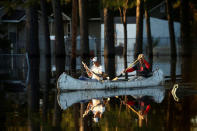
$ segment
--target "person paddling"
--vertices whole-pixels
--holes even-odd
[[[82,65],[83,63],[85,69],[86,69],[87,74],[89,78],[88,78],[81,76],[78,78],[81,80],[94,80],[92,81],[96,80],[101,81],[107,79],[109,79],[107,74],[104,73],[102,66],[97,59],[97,57],[94,57],[90,60],[94,63],[93,64],[90,69],[88,68],[86,64],[82,62]]]
[[[147,77],[151,76],[150,64],[146,61],[143,54],[139,54],[138,57],[138,61],[139,61],[136,65],[125,70],[124,73],[129,72],[137,71],[137,76],[140,76]]]
[[[100,65],[99,60],[98,62],[97,57],[94,57],[90,60],[92,60],[93,64],[91,68],[90,68],[95,74],[91,74],[93,73],[87,72],[88,76],[92,79],[96,79],[96,78],[95,73],[96,74],[98,75],[101,76],[102,75],[104,71],[103,70],[102,65]]]

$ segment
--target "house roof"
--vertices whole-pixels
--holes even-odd
[[[69,16],[64,13],[62,13],[63,19],[64,20],[71,21],[71,18]],[[54,13],[53,13],[49,16],[54,17]]]
[[[18,23],[25,19],[25,11],[23,10],[16,10],[11,13],[7,13],[3,16],[2,17],[2,22],[11,23]]]

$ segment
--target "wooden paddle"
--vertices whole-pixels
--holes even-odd
[[[130,108],[128,109],[130,109],[135,113],[137,114],[139,118],[144,119],[144,116],[142,115],[130,106],[130,105],[126,103],[124,104]],[[121,102],[122,103],[124,102],[117,96],[114,97],[118,98]]]
[[[133,112],[137,114],[139,118],[144,119],[144,116],[142,115],[131,107],[130,105],[126,104]]]
[[[117,79],[123,75],[124,71],[125,71],[131,67],[138,62],[138,59],[136,60],[132,63],[125,69],[121,72],[122,73],[113,79],[112,80],[112,81],[116,81]]]
[[[95,78],[99,81],[103,80],[95,73],[90,69],[89,69],[87,65],[82,61],[82,63],[87,72],[91,72],[90,73],[95,75]]]

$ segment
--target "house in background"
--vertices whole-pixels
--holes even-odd
[[[154,18],[151,17],[150,20],[151,30],[153,42],[155,46],[154,53],[154,54],[167,55],[169,54],[170,48],[170,38],[169,34],[168,21],[166,20]],[[136,17],[128,17],[127,26],[127,31],[128,43],[127,47],[128,47],[127,51],[128,55],[131,55],[133,51],[134,53],[134,48],[136,40]],[[116,17],[114,18],[115,28],[115,37],[116,35],[115,42],[115,46],[118,47],[123,47],[124,45],[124,35],[123,26],[120,21],[120,17]],[[177,46],[177,50],[179,50],[180,46],[179,42],[180,34],[180,23],[178,22],[174,22],[174,28]],[[143,45],[144,51],[146,51],[147,45],[146,23],[145,18],[144,17],[143,24]],[[101,38],[103,41],[101,41],[101,50],[103,53],[104,49],[104,25],[103,23],[101,26]]]
[[[12,47],[11,53],[25,53],[26,49],[26,30],[25,26],[26,22],[26,15],[25,10],[18,9],[8,13],[2,9],[1,11],[0,9],[0,16],[1,14],[0,21],[1,27],[3,27],[3,32],[5,32],[3,37],[7,37],[7,39],[9,39],[11,43],[11,49]],[[39,40],[40,52],[42,53],[44,49],[43,42],[44,44],[44,35],[42,19],[40,10],[39,12],[38,10],[38,17],[39,21],[38,22],[39,36]],[[71,20],[68,16],[63,13],[62,15],[64,28],[64,35],[70,36],[71,32]],[[53,13],[49,18],[49,30],[51,35],[54,35],[54,18]],[[53,49],[53,44],[52,47]]]
[[[8,38],[6,39],[9,39],[11,43],[12,52],[14,53],[23,52],[21,51],[25,48],[25,44],[23,44],[25,41],[25,37],[26,35],[24,27],[25,23],[26,16],[25,15],[25,11],[23,10],[16,10],[11,13],[6,13],[2,14],[1,19],[1,23],[4,31],[5,31],[4,35],[6,36],[3,36]]]

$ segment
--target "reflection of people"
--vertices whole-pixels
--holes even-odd
[[[147,116],[151,108],[151,104],[150,106],[152,99],[153,98],[148,96],[144,96],[136,99],[130,99],[128,100],[127,98],[126,103],[124,100],[123,103],[124,104],[130,109],[138,116],[139,120],[139,124],[141,127],[142,123],[142,120],[146,120],[147,123]]]
[[[143,54],[139,54],[138,57],[138,59],[139,63],[132,67],[127,69],[128,70],[123,71],[126,72],[130,72],[137,71],[137,74],[138,76],[149,77],[151,72],[150,69],[150,65],[145,59]]]
[[[139,111],[141,115],[147,115],[151,107],[151,106],[149,102],[145,102],[149,100],[143,101],[145,97],[143,97],[134,101],[131,101],[133,100],[127,101],[127,103],[128,105],[134,107],[134,109]]]
[[[84,115],[83,113],[83,117],[84,117],[90,113],[91,111],[93,114],[93,118],[94,122],[98,122],[101,117],[102,119],[102,116],[105,110],[105,104],[107,103],[106,99],[105,101],[102,99],[93,99],[88,103],[87,110],[86,108]]]

